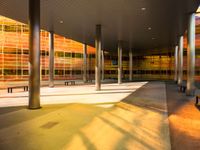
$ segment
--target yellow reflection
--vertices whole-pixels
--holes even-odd
[[[87,150],[87,149],[83,141],[79,135],[74,135],[74,136],[71,141],[69,145],[66,147],[62,149],[64,150]]]
[[[167,117],[164,113],[160,113],[135,106],[121,102],[117,106],[107,111],[104,111],[94,117],[91,121],[87,123],[84,127],[80,128],[79,133],[73,136],[72,140],[64,147],[67,149],[85,149],[85,146],[88,149],[95,149],[99,150],[103,149],[107,150],[124,149],[170,149],[169,133],[168,126]]]
[[[197,12],[196,16],[199,17],[200,17],[200,7],[199,7],[196,12]]]

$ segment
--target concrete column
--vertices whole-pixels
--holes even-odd
[[[178,59],[178,85],[181,85],[182,84],[183,76],[183,36],[181,36],[179,40],[179,50],[178,54],[179,52],[178,56],[179,54]]]
[[[87,81],[87,44],[84,44],[83,47],[83,82],[86,83]]]
[[[122,43],[120,40],[118,43],[118,84],[121,84],[122,82]]]
[[[40,82],[42,82],[42,64],[40,64]]]
[[[174,58],[175,62],[174,63],[174,69],[175,73],[174,76],[174,80],[177,84],[178,78],[178,46],[175,47]]]
[[[54,34],[51,30],[49,33],[49,87],[54,87]]]
[[[102,75],[101,73],[101,79],[104,80],[104,51],[102,49],[101,54],[101,69],[102,73],[101,71]]]
[[[195,92],[194,78],[195,74],[195,13],[194,13],[189,16],[188,33],[187,32],[188,36],[187,40],[188,38],[187,55],[187,86],[186,95],[190,96],[194,96]]]
[[[30,29],[29,38],[29,46],[30,54],[29,58],[30,64],[30,68],[29,87],[29,109],[36,109],[40,108],[40,0],[29,0],[29,31]]]
[[[101,77],[100,73],[101,59],[101,25],[96,25],[96,37],[95,42],[96,52],[95,67],[95,81],[96,89],[97,91],[101,90],[101,86],[100,75]]]
[[[133,55],[132,50],[130,50],[129,53],[129,81],[132,81],[133,77],[132,79],[133,75],[132,71],[133,65],[133,57],[132,59]]]

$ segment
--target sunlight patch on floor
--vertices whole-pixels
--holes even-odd
[[[102,84],[102,90],[100,91],[95,91],[95,86],[93,85],[86,85],[72,86],[54,87],[56,88],[42,87],[41,90],[41,105],[52,104],[58,104],[77,103],[92,104],[101,107],[107,107],[105,108],[111,107],[115,104],[135,91],[147,83],[148,82],[133,82],[131,83],[124,83],[119,85],[117,84]],[[28,92],[15,92],[11,93],[4,93],[4,94],[0,96],[1,100],[0,101],[0,107],[17,106],[27,106],[28,104]]]

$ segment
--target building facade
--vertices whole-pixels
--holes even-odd
[[[29,39],[28,41],[29,32],[28,25],[10,19],[2,16],[0,16],[0,81],[23,81],[28,80],[29,72]],[[83,50],[84,46],[83,44],[67,38],[58,35],[54,35],[54,67],[55,71],[54,72],[55,80],[76,79],[82,79],[83,73]],[[133,79],[173,79],[174,71],[174,49],[172,48],[165,49],[153,52],[155,50],[150,50],[150,54],[141,55],[137,55],[133,53]],[[41,30],[41,76],[42,80],[48,80],[49,74],[49,32]],[[117,60],[118,58],[116,54],[105,52],[104,55],[105,64],[104,65],[104,73],[105,78],[110,79],[117,79]],[[200,18],[196,16],[196,77],[197,81],[200,74]],[[88,78],[94,79],[95,50],[96,49],[87,45],[87,50]],[[122,76],[124,79],[128,79],[129,73],[129,59],[128,54],[123,54],[123,72]],[[186,69],[187,61],[186,63],[187,40],[187,32],[184,37],[184,77],[186,77]]]

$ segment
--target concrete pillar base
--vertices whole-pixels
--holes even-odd
[[[100,87],[98,90],[96,87],[96,91],[101,91]]]
[[[43,107],[39,106],[35,106],[37,107],[28,107],[28,109],[33,110],[41,109]]]

